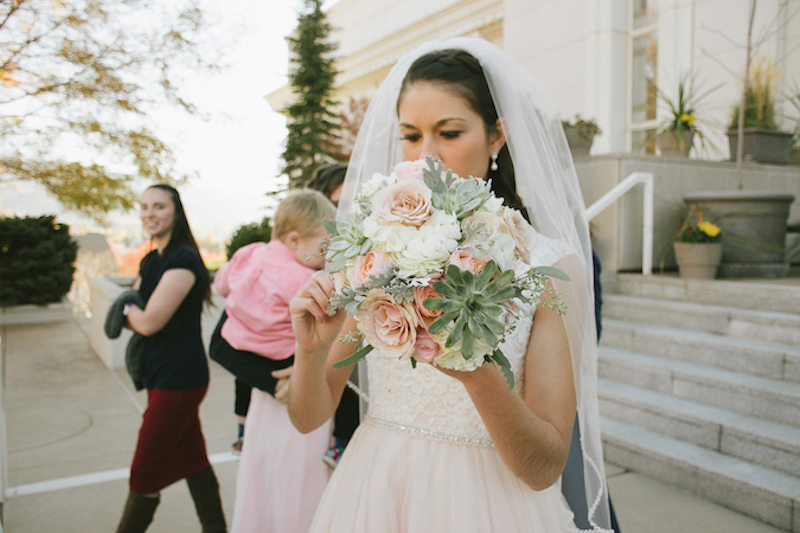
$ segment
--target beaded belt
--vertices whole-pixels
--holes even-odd
[[[472,437],[441,432],[392,421],[377,417],[368,414],[364,417],[364,421],[378,427],[408,433],[425,438],[455,444],[477,446],[489,448],[495,448],[494,444],[490,438],[486,437]]]

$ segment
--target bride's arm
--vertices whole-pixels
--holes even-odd
[[[484,365],[472,373],[464,373],[462,380],[486,426],[498,451],[506,464],[518,477],[535,490],[541,490],[553,484],[562,473],[568,455],[576,408],[571,359],[562,318],[549,308],[537,308],[527,352],[524,381],[525,392],[523,397],[510,390],[501,371],[495,365]]]
[[[333,368],[332,364],[353,354],[355,344],[337,342],[340,332],[356,331],[355,322],[342,308],[332,317],[327,315],[326,310],[328,298],[334,288],[328,275],[321,271],[316,273],[291,302],[290,310],[296,342],[294,367],[289,381],[288,398],[288,409],[291,420],[299,431],[307,433],[319,427],[334,414],[352,370],[352,364],[342,368]]]

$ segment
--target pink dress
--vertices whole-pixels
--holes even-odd
[[[306,533],[309,529],[319,502],[327,483],[331,470],[322,460],[331,440],[332,420],[309,434],[302,434],[294,428],[289,418],[287,408],[267,393],[254,388],[245,426],[245,437],[237,478],[236,500],[231,533]]]

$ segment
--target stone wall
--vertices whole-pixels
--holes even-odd
[[[684,194],[701,191],[736,190],[735,163],[693,160],[681,158],[623,154],[609,154],[574,161],[587,207],[593,203],[614,186],[633,172],[648,172],[654,174],[654,246],[653,257],[654,273],[661,268],[675,269],[674,256],[671,249],[672,235],[680,222]],[[637,186],[596,217],[592,224],[594,245],[603,265],[603,280],[612,282],[617,271],[642,271],[642,225],[643,187]],[[800,220],[800,167],[747,163],[743,169],[744,190],[761,190],[793,194],[796,198],[792,205],[789,220],[794,221]]]

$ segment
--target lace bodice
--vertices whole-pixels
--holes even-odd
[[[397,360],[375,350],[367,356],[369,391],[369,407],[367,415],[367,422],[440,440],[472,445],[493,446],[487,430],[464,386],[457,380],[426,364],[419,364],[414,369],[409,362]],[[507,334],[500,348],[509,361],[515,376],[515,392],[521,395],[524,390],[524,371],[525,356],[532,325],[532,316],[526,316],[517,321],[517,327]],[[568,253],[564,244],[535,234],[532,261],[533,266],[552,265]]]

